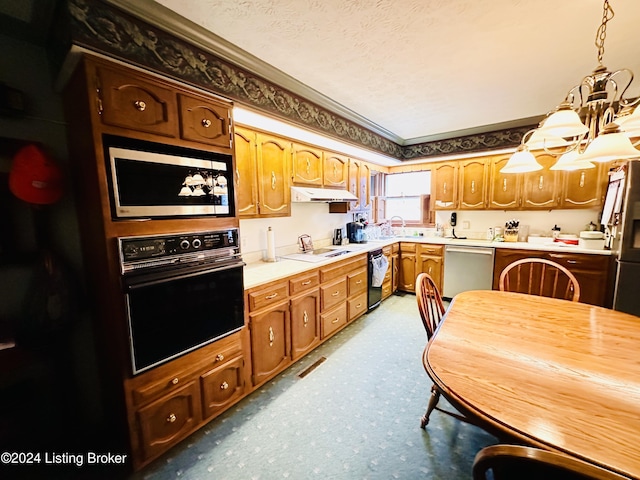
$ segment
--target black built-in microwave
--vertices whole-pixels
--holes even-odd
[[[235,217],[232,155],[173,146],[119,137],[105,136],[104,142],[113,219],[195,217],[200,216]]]

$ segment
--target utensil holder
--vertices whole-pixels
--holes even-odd
[[[517,242],[518,240],[518,229],[505,229],[504,232],[504,241],[507,242]]]

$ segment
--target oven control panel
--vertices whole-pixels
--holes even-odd
[[[152,259],[192,257],[194,253],[203,252],[211,253],[219,249],[238,249],[238,229],[227,229],[229,230],[152,236],[146,237],[125,237],[119,238],[120,260],[123,265],[131,262]]]

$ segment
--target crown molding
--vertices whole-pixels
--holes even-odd
[[[257,75],[268,81],[302,97],[325,109],[330,111],[358,125],[399,145],[403,144],[402,138],[377,124],[292,77],[280,70],[213,33],[170,10],[162,5],[150,0],[103,0],[129,14],[141,19],[156,27],[169,31],[172,35],[185,41],[196,47]]]

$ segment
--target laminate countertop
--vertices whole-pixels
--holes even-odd
[[[400,242],[408,242],[443,245],[451,245],[473,247],[486,247],[531,250],[545,252],[556,252],[580,254],[605,255],[612,255],[612,250],[592,249],[558,243],[545,244],[522,242],[500,242],[472,239],[460,239],[436,237],[408,236],[406,237],[397,237],[381,240],[372,240],[363,244],[348,244],[338,248],[343,248],[350,251],[346,254],[335,257],[330,257],[318,262],[308,262],[277,257],[277,262],[268,262],[260,261],[248,263],[244,271],[244,287],[248,289],[279,280],[353,257],[363,253]]]

